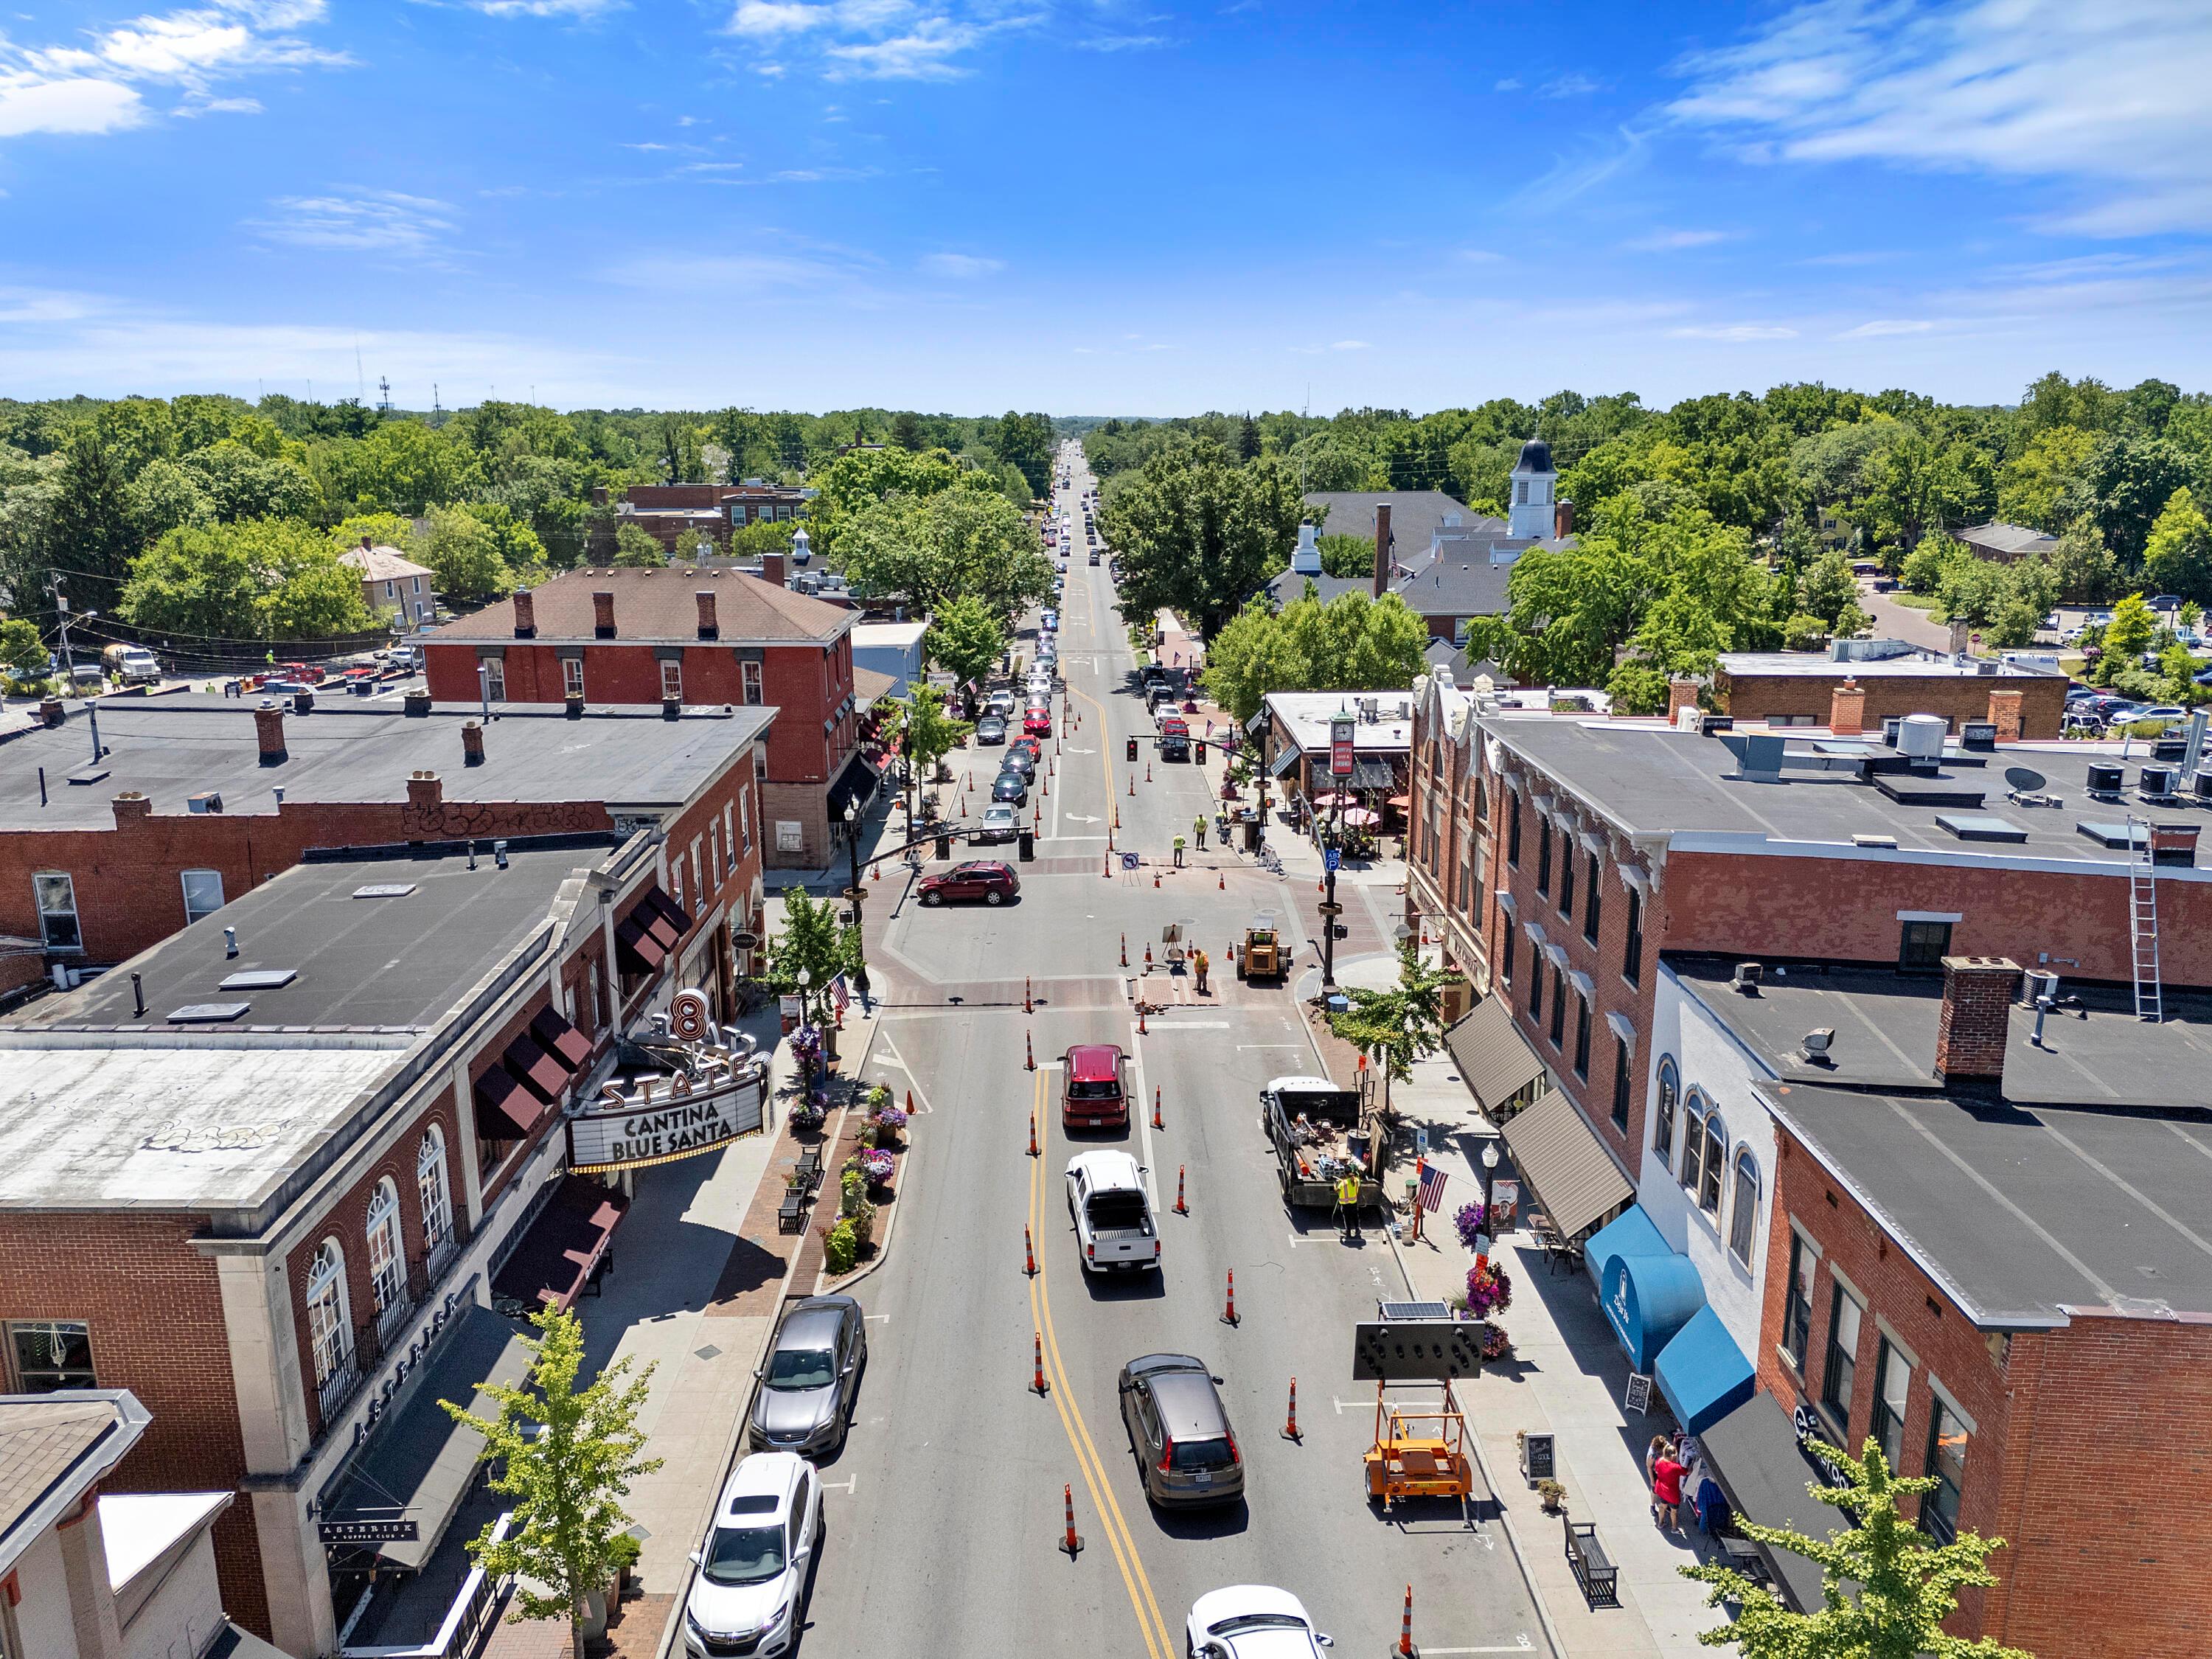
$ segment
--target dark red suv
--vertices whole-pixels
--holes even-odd
[[[989,905],[1000,905],[1018,894],[1019,884],[1012,867],[1005,862],[979,860],[963,863],[945,872],[924,878],[919,884],[920,902],[926,905],[940,905],[950,900],[979,900]]]

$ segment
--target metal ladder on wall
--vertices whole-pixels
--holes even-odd
[[[2153,1023],[2162,1022],[2162,998],[2160,981],[2155,873],[2151,828],[2147,820],[2129,817],[2130,924],[2136,1011],[2139,1019]]]

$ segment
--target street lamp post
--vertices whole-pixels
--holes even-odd
[[[1496,1139],[1492,1138],[1485,1141],[1480,1159],[1483,1169],[1483,1234],[1494,1241],[1498,1234],[1492,1212],[1494,1173],[1500,1161]]]
[[[857,799],[849,800],[844,817],[847,831],[850,866],[850,884],[846,893],[852,909],[856,963],[854,978],[854,990],[866,1008],[871,988],[866,963],[862,907],[866,896],[859,867],[858,841],[862,817]]]

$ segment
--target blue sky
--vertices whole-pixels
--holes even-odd
[[[209,0],[167,10],[86,5],[0,13],[0,393],[355,391],[356,358],[405,406],[534,394],[555,404],[1177,413],[1213,407],[1443,406],[1555,390],[1638,390],[1651,403],[1798,378],[2007,401],[2042,370],[2212,383],[2212,6],[2174,0],[1983,0],[1970,5],[1360,3],[1010,0]]]

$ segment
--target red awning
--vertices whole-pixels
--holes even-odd
[[[679,937],[691,929],[694,924],[692,916],[661,888],[655,884],[645,896],[643,904],[650,907],[672,927]]]
[[[588,1177],[570,1174],[561,1178],[560,1187],[519,1242],[495,1278],[492,1287],[495,1297],[511,1297],[532,1309],[544,1304],[567,1310],[605,1260],[612,1234],[626,1210],[628,1199]]]
[[[617,954],[623,967],[634,973],[651,973],[667,957],[669,947],[647,929],[643,921],[635,914],[618,923],[617,928]]]
[[[477,1129],[483,1138],[493,1140],[509,1140],[525,1138],[544,1112],[545,1107],[502,1067],[494,1066],[476,1082],[474,1091]]]
[[[591,1042],[557,1010],[550,1006],[538,1012],[531,1024],[531,1033],[537,1042],[572,1074],[584,1070],[591,1058]]]
[[[509,1043],[501,1056],[504,1067],[529,1091],[548,1105],[556,1103],[569,1082],[569,1069],[542,1046],[527,1031]]]

